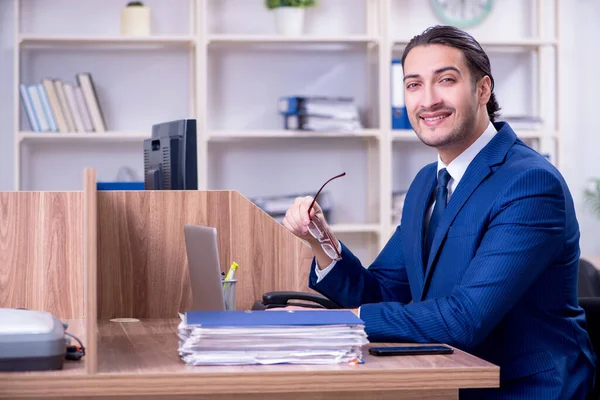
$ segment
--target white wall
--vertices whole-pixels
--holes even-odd
[[[562,82],[562,118],[561,168],[571,188],[575,200],[582,233],[581,243],[583,254],[600,254],[600,219],[594,216],[584,207],[582,192],[589,177],[600,176],[600,158],[596,152],[600,147],[600,125],[594,117],[598,113],[600,80],[596,77],[600,59],[597,40],[600,36],[600,3],[596,0],[561,0],[562,30],[561,76]],[[13,190],[13,72],[13,1],[0,0],[0,190]],[[149,87],[144,106],[132,109],[152,108],[152,119],[166,120],[184,117],[188,110],[187,93],[181,94],[188,85],[186,54],[174,52],[160,61],[147,56],[148,63],[135,64],[135,70],[149,73],[142,78],[158,74],[169,75],[164,71],[176,64],[182,68],[166,81],[152,82],[156,91]],[[54,179],[65,185],[74,179],[79,183],[81,166],[90,163],[90,150],[83,145],[71,145],[68,151],[59,151],[59,145],[37,145],[30,150],[38,160],[26,169],[27,177],[43,187]],[[214,82],[215,103],[227,101],[227,108],[212,121],[212,128],[249,127],[273,128],[276,121],[257,112],[252,114],[259,119],[251,119],[239,109],[239,103],[231,102],[233,81]],[[333,0],[335,4],[319,14],[313,11],[308,27],[312,33],[329,30],[357,33],[364,31],[364,21],[360,17],[362,0],[351,0],[339,19],[334,18],[342,0]],[[306,68],[323,68],[320,73],[325,82],[342,88],[343,76],[352,76],[345,69],[364,68],[356,54],[347,53],[342,60],[342,72],[336,71],[336,62],[325,55],[312,64],[309,56],[305,58]],[[240,160],[227,144],[210,144],[216,155],[211,163],[216,166],[225,166],[220,174],[215,174],[214,187],[220,187],[231,181],[247,186],[247,192],[254,196],[258,190],[242,178],[235,177],[236,170],[226,168],[229,159]],[[132,144],[119,151],[109,152],[110,156],[94,161],[95,166],[103,166],[104,175],[98,176],[102,180],[114,179],[119,165],[131,165],[140,172],[141,160],[134,159],[140,148]],[[499,97],[506,99],[502,105],[505,110],[517,109],[519,102],[527,99],[522,94],[514,95],[514,91],[519,90],[520,72],[505,73],[511,64],[504,61],[504,67],[499,69],[496,78],[505,84],[499,87]],[[112,0],[94,10],[98,23],[70,28],[65,24],[65,31],[85,29],[86,33],[118,33],[118,23],[106,10],[118,10],[124,2]],[[222,24],[209,27],[213,33],[227,27],[227,32],[237,31],[241,32],[264,31],[264,24],[272,22],[257,18],[240,18],[249,15],[223,16],[217,7],[214,15],[221,15]],[[164,33],[182,33],[187,31],[188,18],[179,7],[164,6],[168,2],[153,0],[152,7],[170,15],[162,24],[154,25]],[[400,189],[418,167],[412,164],[430,161],[430,152],[418,148],[408,154],[415,162],[411,163],[405,158],[394,158],[394,168],[400,171],[395,176],[394,189]],[[507,5],[511,11],[499,11],[497,17],[516,15],[522,23],[517,31],[501,26],[496,29],[498,33],[519,35],[527,33],[526,24],[530,17],[522,6],[521,0],[505,0],[496,6]],[[219,72],[225,77],[239,71],[244,60],[243,53],[219,55],[212,67],[228,67]],[[108,108],[108,116],[121,129],[143,129],[137,117]],[[29,78],[38,79],[45,73],[47,65],[57,65],[51,59],[55,54],[37,54],[40,64],[22,72]],[[75,168],[69,171],[60,162],[49,168],[39,168],[50,159],[60,160],[76,153]],[[97,69],[100,82],[113,78],[101,75],[101,71],[116,70],[114,54],[109,56]],[[32,29],[32,22],[39,21],[36,30],[48,31],[46,24],[51,18],[33,15],[28,17],[25,29]],[[363,158],[362,144],[347,140],[345,151]],[[157,107],[152,96],[159,95],[174,99],[166,109]],[[285,83],[281,79],[273,85],[266,79],[263,93],[274,93]],[[391,28],[401,34],[413,24],[418,25],[420,19],[414,18],[407,24],[398,23]],[[359,95],[359,101],[366,101],[367,89],[355,83],[352,92]],[[314,142],[303,143],[302,152],[330,143]],[[346,166],[340,160],[334,159],[326,166],[333,171]],[[413,12],[424,0],[405,0],[409,5],[409,12]],[[85,3],[62,0],[53,3],[55,8],[69,5]],[[120,94],[121,108],[131,102],[124,89]],[[307,179],[302,179],[298,190],[314,190]],[[357,169],[355,173],[360,187],[367,187],[362,183],[364,170]],[[289,77],[302,72],[290,70],[290,65],[284,63],[281,70],[290,71]],[[77,68],[87,68],[87,59],[83,53]],[[257,55],[248,55],[257,68],[261,68]],[[364,198],[359,198],[356,208],[364,211]],[[214,3],[223,9],[235,0]],[[346,211],[345,215],[354,215],[358,221],[365,219],[362,215]],[[402,11],[395,5],[393,15],[400,17]],[[259,145],[250,145],[252,149],[260,156]],[[431,13],[428,9],[423,11],[424,18]],[[289,160],[292,169],[297,161]],[[341,222],[354,222],[353,217]],[[155,69],[145,72],[145,66]],[[286,171],[274,171],[280,176]],[[337,72],[332,79],[331,71]]]
[[[13,46],[14,40],[13,9],[11,1],[0,1],[0,190],[5,191],[13,190],[14,187],[13,182],[13,151],[14,147],[13,134],[13,115],[14,111],[13,96]]]
[[[567,0],[561,2],[562,28],[562,97],[562,144],[561,148],[562,164],[562,171],[571,189],[576,205],[581,234],[581,246],[583,255],[592,254],[600,254],[600,217],[593,215],[585,205],[582,194],[588,179],[594,177],[600,177],[600,124],[598,117],[600,106],[600,80],[597,73],[600,68],[600,56],[598,40],[600,36],[600,2],[596,0]]]

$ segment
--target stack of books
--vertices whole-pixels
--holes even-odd
[[[182,315],[182,321],[178,328],[180,357],[188,365],[225,365],[320,364],[363,363],[362,346],[368,343],[367,336],[364,330],[364,323],[349,310],[307,310],[294,311],[189,311]]]
[[[362,129],[358,108],[354,103],[354,99],[350,97],[302,96],[294,96],[290,97],[280,97],[278,104],[278,113],[283,116],[285,130],[291,130],[326,131],[354,131]]]
[[[91,74],[87,73],[77,73],[75,78],[78,84],[73,84],[57,79],[47,78],[38,83],[28,85],[21,83],[19,88],[21,100],[32,131],[37,132],[59,132],[64,133],[105,132],[107,128],[103,112]]]

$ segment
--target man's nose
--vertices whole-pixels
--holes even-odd
[[[433,86],[426,86],[424,89],[424,94],[422,100],[423,100],[421,105],[424,109],[428,110],[437,108],[442,102],[441,98]]]

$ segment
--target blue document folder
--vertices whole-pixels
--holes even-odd
[[[391,112],[392,118],[391,124],[393,130],[408,130],[412,129],[408,116],[405,104],[404,94],[403,67],[399,59],[392,60],[391,75],[391,102],[392,108]]]
[[[349,310],[325,310],[321,311],[303,310],[298,311],[186,311],[186,325],[191,326],[214,327],[243,327],[266,326],[306,326],[329,325],[364,325],[364,322]]]

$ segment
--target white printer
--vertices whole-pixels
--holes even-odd
[[[59,319],[47,312],[12,308],[0,308],[0,371],[18,371],[51,370],[62,369],[65,357],[67,343],[65,339],[65,328]]]

